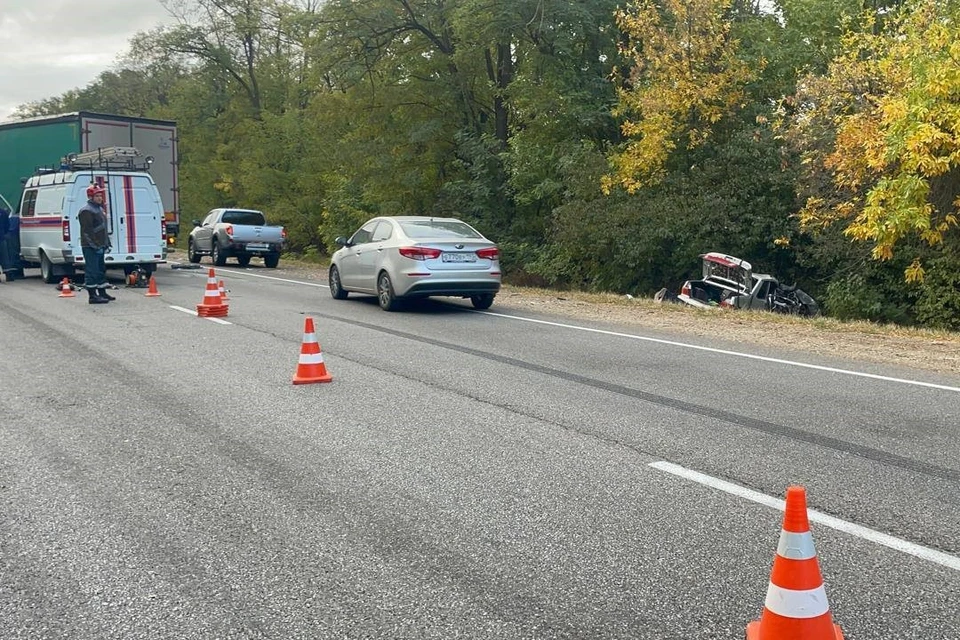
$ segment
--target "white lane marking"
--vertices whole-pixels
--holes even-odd
[[[926,547],[813,510],[808,508],[808,520],[879,545],[885,546],[920,559],[955,570],[960,572],[960,557]],[[648,463],[648,466],[673,475],[782,511],[786,501],[665,461]]]
[[[245,272],[246,271],[235,271],[218,267],[216,267],[216,273],[226,273],[246,277],[259,278],[295,284],[299,284],[307,286],[328,288],[329,285],[325,284],[313,283],[296,280],[281,278],[274,276],[269,276]]]
[[[949,391],[960,393],[960,387],[939,384],[855,371],[745,353],[631,334],[516,316],[488,311],[473,311],[477,313],[507,319],[582,331],[691,349],[791,366],[872,379]],[[325,284],[320,284],[236,271],[226,271],[237,275],[261,278],[315,287],[329,287]]]
[[[198,313],[194,310],[189,309],[173,305],[168,305],[173,309],[195,316],[198,316]],[[229,322],[218,318],[212,317],[203,318],[205,319],[219,324],[226,325],[233,325]]]
[[[474,311],[476,313],[514,320],[577,330],[680,347],[786,365],[840,374],[938,389],[955,392],[960,392],[960,387],[939,384],[879,375],[787,360],[679,342],[605,330],[516,316],[486,311]]]

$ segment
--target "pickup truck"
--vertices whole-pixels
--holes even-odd
[[[191,263],[199,263],[203,255],[209,255],[217,266],[224,266],[228,257],[235,257],[240,266],[247,266],[252,256],[262,256],[266,268],[277,268],[281,252],[286,240],[286,232],[282,226],[266,226],[264,214],[260,211],[247,209],[219,208],[210,211],[203,221],[193,220],[194,228],[188,236],[188,258]]]
[[[713,252],[702,255],[702,279],[685,281],[679,294],[673,298],[677,301],[701,308],[726,308],[764,310],[806,316],[819,315],[819,307],[811,297],[794,285],[783,285],[772,275],[753,273],[752,266],[748,261],[720,253]]]

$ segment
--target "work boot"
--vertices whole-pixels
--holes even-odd
[[[116,298],[108,294],[105,288],[97,288],[96,291],[98,296],[105,299],[107,301],[112,301],[116,299]]]
[[[88,303],[91,304],[101,304],[108,303],[109,300],[98,295],[97,291],[94,289],[88,289],[89,298]]]

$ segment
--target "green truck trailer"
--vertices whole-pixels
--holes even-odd
[[[16,217],[22,193],[23,180],[32,175],[41,167],[56,167],[66,155],[114,147],[135,147],[143,157],[151,156],[153,160],[149,172],[161,194],[168,241],[173,243],[179,230],[180,210],[178,191],[178,143],[176,123],[167,121],[86,112],[85,111],[13,121],[0,122],[0,195],[9,202]]]

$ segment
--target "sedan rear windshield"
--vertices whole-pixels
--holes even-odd
[[[478,239],[484,237],[461,221],[441,220],[426,220],[424,221],[403,221],[399,223],[405,234],[412,239],[437,238],[453,238]]]
[[[265,218],[261,212],[253,211],[240,211],[230,210],[224,212],[221,222],[242,225],[263,226],[265,223]]]

